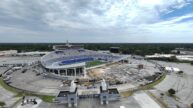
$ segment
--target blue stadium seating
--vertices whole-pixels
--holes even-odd
[[[62,61],[60,65],[64,65],[76,63],[85,62],[93,61],[95,59],[90,57],[85,57],[83,58],[76,58],[68,60],[66,60]]]

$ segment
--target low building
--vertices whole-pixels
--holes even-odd
[[[164,68],[166,72],[180,72],[181,70],[179,68],[173,67],[166,67]]]
[[[22,52],[15,55],[20,56],[42,56],[48,54],[50,52],[42,52],[38,51],[34,51],[32,52]]]
[[[181,48],[176,48],[176,49],[171,51],[171,53],[179,54],[184,55],[193,55],[193,49],[189,49]]]
[[[4,51],[0,51],[0,56],[7,56],[16,55],[18,51],[16,50],[6,50]]]
[[[146,55],[145,57],[146,59],[150,59],[163,58],[170,58],[176,55],[172,54],[159,54],[155,53],[154,55]]]

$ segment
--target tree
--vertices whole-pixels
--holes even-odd
[[[193,108],[193,102],[191,105],[191,108]]]
[[[180,75],[184,73],[183,71],[179,71],[178,74],[180,74]]]
[[[175,90],[171,88],[171,89],[168,90],[169,95],[172,96],[176,94],[176,91]]]
[[[191,62],[191,65],[193,65],[193,62]]]
[[[180,54],[180,52],[181,51],[177,50],[177,54]]]
[[[5,106],[5,102],[0,101],[0,106]]]

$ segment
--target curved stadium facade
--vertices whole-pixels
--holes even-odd
[[[116,62],[121,60],[123,56],[115,54],[101,52],[83,49],[82,46],[73,46],[68,44],[66,45],[57,45],[53,47],[54,51],[50,52],[49,54],[45,55],[41,58],[41,63],[43,67],[45,72],[47,75],[61,78],[72,77],[84,77],[86,74],[86,64],[90,62],[93,62],[98,61],[105,64],[106,63]]]

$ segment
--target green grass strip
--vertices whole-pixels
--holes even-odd
[[[21,97],[25,95],[26,96],[36,96],[40,98],[45,102],[49,102],[50,103],[54,101],[52,100],[56,97],[55,96],[43,95],[41,95],[33,93],[24,93],[20,91],[15,88],[8,85],[4,82],[2,78],[0,78],[0,86],[1,86],[5,89],[17,95],[14,96],[17,97]]]

